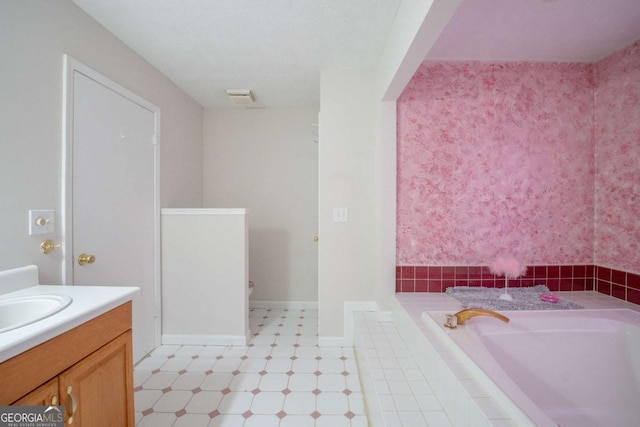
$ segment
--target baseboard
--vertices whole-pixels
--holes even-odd
[[[344,328],[345,334],[342,346],[352,347],[354,344],[354,326],[353,324],[354,320],[353,311],[378,311],[378,304],[374,301],[346,301],[344,304]]]
[[[261,309],[265,308],[286,309],[318,309],[318,305],[317,301],[253,301],[249,300],[249,308],[256,308]]]
[[[162,335],[161,339],[162,345],[237,345],[241,346],[246,345],[248,341],[246,336],[212,335]]]

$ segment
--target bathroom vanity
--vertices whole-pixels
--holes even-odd
[[[128,302],[10,359],[0,364],[0,376],[3,386],[0,390],[0,405],[64,405],[67,424],[93,426],[134,426],[131,314],[131,302]]]
[[[133,287],[73,286],[43,286],[37,285],[0,295],[0,303],[20,299],[34,299],[41,295],[61,295],[71,298],[72,302],[59,312],[29,324],[0,333],[0,405],[63,405],[65,410],[65,425],[96,427],[119,426],[134,426],[132,335],[132,298],[139,290]]]

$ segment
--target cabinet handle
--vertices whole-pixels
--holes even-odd
[[[72,393],[72,387],[68,385],[67,389],[67,393],[70,399],[71,403],[71,413],[68,419],[68,424],[72,424],[73,422],[73,418],[76,411],[77,407],[76,401]]]
[[[56,396],[52,396],[51,401],[51,406],[57,406],[58,401],[58,397]]]

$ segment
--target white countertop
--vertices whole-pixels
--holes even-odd
[[[0,299],[39,295],[43,294],[68,296],[72,298],[71,304],[61,311],[41,320],[0,334],[0,363],[82,324],[130,300],[141,291],[136,287],[104,286],[74,286],[52,285],[37,285],[1,295]]]

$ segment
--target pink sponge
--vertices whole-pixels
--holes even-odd
[[[557,303],[559,300],[559,299],[556,295],[549,293],[545,293],[540,295],[540,299],[545,302],[553,303]]]

